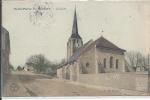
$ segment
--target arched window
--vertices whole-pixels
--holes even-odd
[[[102,69],[102,65],[100,61],[98,61],[98,73],[99,73],[103,72],[100,70]]]
[[[89,67],[89,63],[87,61],[86,66],[87,67]]]
[[[103,61],[104,67],[105,69],[106,67],[106,59],[105,57]]]
[[[118,65],[119,61],[120,60],[116,59],[116,69],[118,69]]]
[[[82,74],[88,74],[87,67],[88,66],[83,66],[85,65],[81,64],[82,72]]]
[[[111,55],[110,60],[110,68],[113,68],[113,57]]]

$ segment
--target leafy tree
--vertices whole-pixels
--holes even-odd
[[[18,71],[22,71],[23,70],[21,66],[18,66],[17,69]]]
[[[14,68],[12,64],[9,64],[9,68],[10,70],[14,70]]]
[[[45,65],[46,59],[43,55],[39,54],[40,55],[34,55],[29,58],[26,63],[27,66],[30,66],[34,68],[37,72],[41,72],[44,71],[44,67],[47,67],[46,63]]]
[[[40,54],[36,55],[34,55],[28,58],[26,62],[26,65],[30,67],[33,67],[34,70],[39,73],[51,74],[56,71],[57,65],[57,64],[50,62],[47,58],[46,59],[44,55]]]

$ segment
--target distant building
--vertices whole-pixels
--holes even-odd
[[[9,63],[10,47],[10,40],[9,33],[6,29],[2,27],[1,30],[1,63],[2,77],[2,86],[4,86],[6,82],[8,77],[9,77],[10,72],[9,67],[10,64]]]
[[[27,71],[34,72],[35,70],[32,66],[28,66],[26,67]]]
[[[83,43],[82,39],[78,32],[77,19],[76,12],[75,10],[74,17],[72,32],[71,36],[69,39],[67,43],[67,62],[60,67],[57,71],[57,76],[60,78],[77,81],[76,80],[78,79],[78,75],[83,74],[94,74],[103,73],[107,73],[112,72],[110,73],[117,72],[125,72],[125,65],[124,54],[125,50],[122,49],[117,46],[106,39],[102,36],[96,40],[95,41],[91,40],[84,44]]]

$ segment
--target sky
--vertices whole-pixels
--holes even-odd
[[[76,5],[76,7],[78,26],[79,33],[82,38],[84,43],[91,39],[95,40],[102,36],[118,46],[119,47],[128,51],[139,51],[144,54],[150,53],[150,28],[149,30],[150,24],[150,2],[115,2],[106,1],[108,2],[100,1],[73,2],[65,1],[57,1],[42,0],[38,1],[32,0],[17,0],[9,1],[7,0],[2,2],[2,23],[5,28],[9,31],[10,37],[11,47],[10,62],[15,68],[19,65],[23,66],[27,60],[31,55],[40,54],[44,54],[46,58],[47,58],[51,61],[59,62],[61,59],[66,58],[67,54],[67,43],[68,39],[71,35],[72,28],[73,22],[73,18]],[[40,6],[50,9],[41,10],[36,12],[35,8]]]

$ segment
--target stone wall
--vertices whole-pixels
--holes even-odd
[[[65,79],[73,81],[77,81],[79,76],[79,63],[77,62],[73,62],[75,63],[69,64],[67,65],[62,67],[62,68],[57,69],[57,78],[61,79]]]
[[[89,49],[87,50],[89,51],[85,51],[79,58],[80,74],[81,72],[82,74],[82,67],[86,68],[88,74],[91,74],[96,72],[95,63],[95,48],[94,47]],[[87,66],[87,64],[88,64],[88,65]]]
[[[107,87],[122,89],[135,90],[143,91],[147,91],[148,85],[148,74],[146,73],[142,74],[144,73],[138,73],[140,74],[134,73],[103,73],[99,74],[80,74],[79,77],[79,82],[84,83],[88,85],[102,86]]]
[[[150,92],[148,89],[149,85],[150,85],[148,81],[149,81],[149,78],[148,73],[142,72],[138,72],[136,75],[136,90],[143,91],[149,91]]]
[[[57,69],[57,77],[60,79],[64,78],[61,76],[63,76],[62,73],[62,68],[58,68],[60,69]]]
[[[101,50],[97,48],[96,51],[96,57],[98,65],[100,62],[101,64],[100,68],[101,67],[103,67],[106,73],[107,72],[125,72],[125,66],[124,59],[124,55],[116,52],[110,51],[107,52],[106,50]],[[111,69],[110,66],[110,57],[114,57],[113,58],[112,62],[113,60],[113,64],[111,65],[113,65]],[[104,59],[106,59],[106,68],[104,68],[104,63]],[[118,58],[118,68],[116,68],[116,61]]]
[[[77,61],[76,63],[75,61],[73,65],[70,65],[70,80],[73,81],[77,81],[78,77],[78,75],[77,75],[79,71],[77,69],[78,65]]]
[[[73,63],[75,64],[64,66],[64,67],[57,70],[57,77],[60,79],[66,79],[72,81],[76,81],[80,83],[85,83],[83,84],[98,86],[114,88],[121,89],[135,90],[142,91],[148,91],[148,88],[150,84],[148,82],[148,73],[144,72],[126,72],[120,73],[122,72],[114,73],[109,73],[89,74],[80,74],[79,71],[79,63],[77,62]],[[69,78],[67,78],[67,68],[69,68]]]

